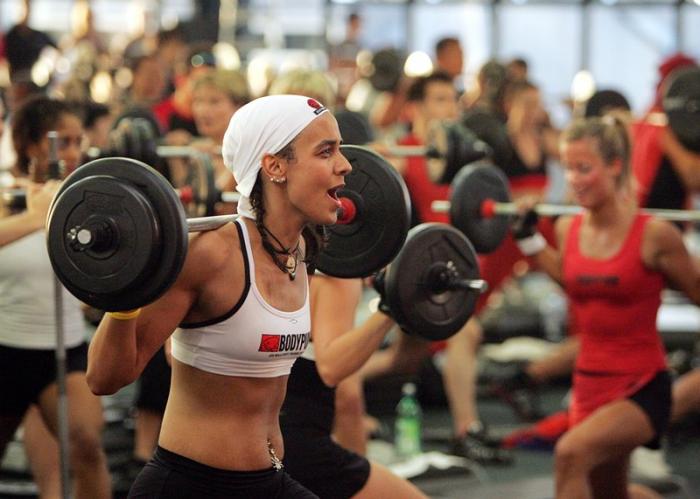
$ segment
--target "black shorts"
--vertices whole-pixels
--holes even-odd
[[[30,405],[37,402],[42,391],[50,385],[56,382],[56,370],[55,351],[9,347],[0,345],[0,380],[4,381],[0,387],[0,413],[4,416],[23,416]],[[66,374],[73,372],[85,372],[87,367],[87,342],[66,350]]]
[[[651,421],[655,434],[652,440],[644,445],[651,449],[660,449],[660,439],[667,429],[669,424],[670,418],[672,399],[671,380],[668,371],[661,371],[645,385],[636,392],[629,396],[629,399],[639,405]]]
[[[233,498],[268,499],[280,498],[299,499],[318,499],[318,497],[306,489],[292,478],[284,471],[278,471],[272,468],[256,471],[232,471],[219,469],[207,466],[157,446],[153,459],[147,463],[134,482],[129,493],[128,498],[153,499],[161,498],[176,499],[229,499]]]
[[[370,464],[367,459],[340,446],[332,440],[330,436],[322,438],[314,438],[301,432],[283,431],[285,451],[284,462],[285,470],[296,480],[320,497],[340,499],[352,497],[364,487],[369,477],[370,471]]]
[[[370,472],[370,464],[367,459],[338,445],[331,437],[334,413],[335,390],[324,385],[317,373],[315,362],[300,357],[293,366],[288,382],[287,394],[280,417],[280,424],[283,434],[285,454],[284,459],[285,470],[296,480],[320,497],[350,498],[366,485]]]
[[[140,409],[149,410],[160,414],[164,413],[170,389],[171,373],[171,369],[166,359],[164,347],[161,347],[147,364],[142,373],[139,379],[135,402],[136,408]]]

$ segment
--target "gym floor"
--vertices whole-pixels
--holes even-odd
[[[551,451],[515,449],[514,464],[507,466],[475,466],[471,471],[464,468],[432,469],[412,480],[432,498],[460,498],[499,499],[505,498],[540,499],[553,497],[553,456]],[[700,476],[698,465],[700,453],[700,419],[696,419],[671,432],[667,443],[666,458],[672,469],[672,481],[655,482],[665,498],[674,499],[700,498]],[[129,386],[113,396],[104,398],[108,423],[105,433],[105,442],[113,474],[115,498],[124,497],[128,489],[129,482],[123,471],[130,454],[132,434],[127,411],[133,396],[133,386]],[[446,406],[439,402],[431,404],[423,404],[424,416],[424,445],[426,451],[446,451],[451,423],[450,416]],[[481,417],[495,434],[502,435],[528,424],[519,422],[511,408],[501,400],[480,395],[478,405]],[[26,474],[3,471],[0,475],[0,498],[36,497],[31,479]],[[393,402],[386,400],[380,404],[372,402],[374,390],[392,390],[397,398],[400,385],[404,380],[392,378],[368,387],[368,408],[377,415],[385,428],[390,429],[393,424],[393,417],[389,410]],[[540,392],[541,408],[548,414],[559,410],[568,386],[560,382]],[[372,440],[369,450],[370,458],[390,464],[393,458],[391,444],[384,440]]]
[[[464,469],[432,470],[425,474],[425,478],[419,477],[413,480],[425,493],[434,498],[525,499],[541,499],[554,497],[553,468],[553,455],[551,451],[514,449],[514,464],[507,466],[483,466],[472,472]],[[670,434],[666,450],[666,459],[672,470],[671,479],[646,483],[655,487],[665,498],[680,499],[700,498],[700,477],[698,461],[700,454],[700,424],[696,420]],[[528,424],[518,422],[511,409],[500,400],[480,397],[478,403],[481,418],[488,423],[492,432],[501,435]],[[443,407],[426,407],[424,411],[425,450],[444,451],[447,447],[445,440],[451,424],[449,412]],[[542,407],[548,414],[561,409],[561,401],[566,392],[566,387],[560,385],[546,389],[541,395]],[[370,453],[381,459],[383,446],[372,445]],[[384,422],[391,425],[391,420],[387,417]]]
[[[435,498],[494,498],[541,499],[553,497],[553,456],[551,450],[514,449],[514,464],[506,466],[483,466],[433,468],[411,479],[428,495]],[[370,458],[389,465],[397,463],[390,442],[395,407],[403,382],[416,381],[424,413],[423,436],[425,451],[446,452],[451,434],[451,419],[444,397],[441,380],[435,369],[423,368],[417,377],[394,376],[374,381],[366,386],[368,411],[381,421],[383,439],[372,440],[368,453]],[[700,468],[698,464],[700,453],[700,415],[671,431],[666,442],[666,459],[671,468],[670,479],[648,483],[669,499],[700,498]],[[103,398],[107,423],[104,437],[116,498],[125,497],[131,482],[128,465],[133,443],[133,429],[129,412],[134,392],[134,384],[113,395]],[[500,436],[530,425],[519,420],[510,406],[488,394],[486,379],[496,366],[480,356],[480,376],[478,404],[479,415],[493,434]],[[34,485],[26,471],[21,444],[14,444],[0,470],[0,498],[36,497]],[[539,408],[546,415],[562,410],[562,402],[568,390],[568,380],[561,380],[542,389],[539,393]],[[692,353],[697,332],[694,325],[690,324],[689,333],[663,335],[669,352]],[[500,320],[497,332],[509,336],[511,327],[523,329],[530,320],[526,307],[513,314],[514,305],[507,298],[504,316],[510,318],[508,324]],[[682,317],[677,311],[670,311],[675,318]],[[518,324],[511,323],[514,317],[518,317]],[[428,360],[426,366],[434,365]]]

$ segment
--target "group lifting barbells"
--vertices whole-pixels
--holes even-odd
[[[133,309],[152,302],[171,287],[181,270],[187,253],[188,233],[215,229],[236,219],[237,214],[187,219],[178,195],[165,178],[147,165],[127,158],[104,158],[88,162],[64,180],[49,210],[47,237],[48,252],[54,271],[66,288],[80,300],[96,308],[109,311]],[[370,275],[393,262],[386,274],[387,297],[396,320],[405,329],[429,339],[444,339],[457,332],[471,315],[479,293],[486,286],[481,280],[474,250],[464,234],[444,224],[433,224],[410,230],[410,203],[406,187],[398,173],[382,158],[367,148],[343,145],[341,149],[353,168],[338,195],[342,209],[338,224],[326,227],[328,242],[317,259],[317,268],[324,273],[338,277],[358,277]]]
[[[215,210],[215,206],[217,202],[232,203],[237,203],[240,196],[237,192],[220,191],[216,186],[214,167],[205,155],[190,148],[189,156],[191,160],[188,166],[186,178],[183,178],[181,187],[175,187],[175,191],[182,203],[188,216],[203,216],[213,214]],[[26,209],[26,188],[9,188],[0,190],[0,205],[10,209]]]
[[[385,145],[380,147],[387,155],[401,157],[426,157],[429,161],[430,178],[437,183],[449,183],[461,166],[481,159],[491,154],[490,147],[464,126],[457,122],[440,121],[430,124],[426,145]],[[149,164],[156,158],[190,157],[197,154],[198,150],[190,146],[157,145],[158,135],[150,121],[141,117],[122,118],[110,135],[109,155],[133,158]],[[349,111],[338,115],[339,127],[344,130],[350,127],[357,128],[357,121],[362,121],[361,115]],[[95,149],[92,158],[99,156],[102,152]],[[342,120],[349,120],[348,127],[342,127]],[[367,134],[366,141],[370,142],[371,137]],[[215,152],[220,155],[219,149]]]
[[[507,180],[501,170],[491,164],[483,163],[476,163],[464,167],[455,177],[451,185],[450,200],[439,200],[432,203],[433,212],[449,212],[452,224],[462,232],[472,243],[477,253],[490,253],[497,249],[503,242],[509,230],[511,217],[519,213],[519,207],[511,201]],[[659,218],[675,221],[700,221],[700,210],[643,209],[642,211]],[[581,206],[539,203],[532,208],[539,216],[556,216],[573,215],[582,212]]]

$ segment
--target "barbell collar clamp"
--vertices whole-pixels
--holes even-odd
[[[346,197],[339,197],[340,207],[338,210],[338,216],[337,223],[342,225],[352,223],[355,219],[357,215],[357,206],[350,198]]]
[[[488,290],[488,284],[485,280],[481,279],[457,279],[450,284],[453,288],[473,290],[483,293]]]
[[[116,234],[116,228],[112,222],[107,219],[96,221],[89,221],[83,226],[79,225],[71,228],[67,234],[70,247],[75,251],[80,252],[90,250],[98,253],[107,251],[113,249],[117,241]]]
[[[456,289],[473,290],[483,294],[489,288],[486,281],[482,279],[466,279],[462,277],[451,260],[447,262],[440,262],[429,269],[427,278],[429,287],[434,293],[439,294],[447,291]]]

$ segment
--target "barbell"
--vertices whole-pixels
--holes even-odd
[[[470,130],[459,122],[439,121],[431,124],[428,131],[427,143],[423,145],[412,145],[382,144],[375,147],[381,147],[380,153],[396,157],[426,157],[429,176],[434,183],[450,183],[456,172],[464,165],[481,159],[492,154],[492,150],[488,144],[480,139]],[[373,131],[366,117],[360,113],[344,110],[335,114],[344,143],[373,146]]]
[[[386,299],[394,319],[404,331],[431,340],[444,340],[455,334],[466,323],[473,313],[479,296],[488,286],[480,277],[480,272],[474,248],[464,234],[449,225],[440,223],[426,223],[414,227],[409,231],[406,242],[387,270],[384,283]]]
[[[49,212],[47,237],[50,258],[56,273],[69,291],[88,304],[104,310],[123,310],[137,307],[155,299],[172,285],[183,264],[187,249],[187,233],[215,229],[236,219],[237,215],[187,219],[178,196],[166,179],[152,168],[138,161],[126,158],[103,158],[87,163],[67,177],[55,197]],[[318,258],[318,268],[325,273],[340,277],[356,277],[369,275],[388,264],[403,246],[410,223],[410,202],[406,188],[400,176],[384,159],[369,150],[355,146],[343,146],[342,151],[353,167],[338,195],[346,212],[341,218],[342,224],[327,227],[328,243]]]
[[[237,192],[227,191],[221,191],[216,187],[214,168],[206,155],[200,154],[190,156],[190,161],[186,177],[180,187],[173,187],[182,204],[188,217],[206,216],[214,213],[216,202],[237,203],[240,197]],[[15,210],[26,209],[26,188],[9,188],[0,190],[0,202],[4,207]]]
[[[469,238],[478,253],[490,253],[500,246],[508,233],[511,221],[509,217],[518,214],[519,210],[516,204],[512,203],[507,179],[500,169],[488,163],[476,163],[463,167],[452,182],[450,200],[439,200],[432,203],[433,212],[449,212],[451,223]],[[700,221],[700,210],[643,209],[642,211],[659,218],[674,221]],[[533,208],[539,216],[556,216],[573,215],[582,212],[581,206],[539,203]]]
[[[56,275],[69,291],[85,303],[102,310],[123,310],[142,306],[158,298],[173,284],[183,265],[187,251],[188,233],[215,229],[235,220],[237,215],[187,218],[176,193],[166,179],[151,167],[129,158],[102,158],[83,165],[65,180],[51,205],[48,221],[47,244],[50,259]],[[386,161],[371,151],[357,146],[342,146],[342,151],[354,168],[346,178],[346,186],[337,193],[342,207],[338,225],[328,227],[329,242],[319,256],[318,267],[322,272],[339,277],[367,276],[394,261],[388,272],[388,298],[397,320],[405,329],[430,339],[442,339],[457,332],[472,313],[477,293],[484,289],[473,248],[464,235],[447,225],[415,228],[408,232],[410,209],[407,191],[400,177]]]
[[[424,156],[429,159],[429,168],[431,179],[439,183],[449,183],[461,166],[481,159],[491,154],[491,148],[467,128],[456,122],[438,122],[431,127],[428,136],[428,143],[423,146],[415,146],[388,144],[383,146],[383,152],[391,156],[402,157]],[[93,147],[87,151],[91,159],[107,156],[118,156],[132,158],[154,166],[163,159],[174,158],[191,158],[203,153],[190,146],[157,145],[160,139],[158,131],[150,120],[143,117],[123,117],[110,133],[110,145],[106,152]],[[351,142],[355,145],[367,145],[372,141],[371,128],[363,115],[349,111],[343,111],[336,116],[342,136],[352,137]],[[221,155],[220,147],[216,152]]]

